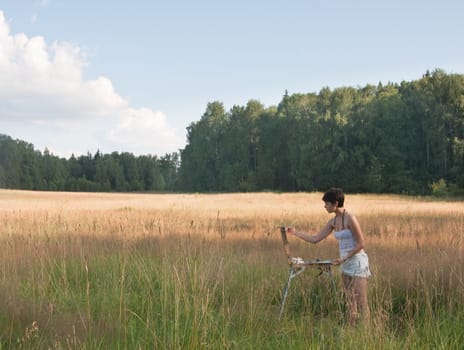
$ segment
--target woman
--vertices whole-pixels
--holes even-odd
[[[287,232],[296,236],[301,239],[314,244],[320,242],[333,232],[335,237],[339,242],[340,257],[332,261],[332,265],[341,265],[341,269],[344,293],[346,298],[349,324],[354,324],[360,314],[363,321],[369,321],[370,313],[367,298],[367,279],[371,274],[369,268],[368,257],[364,250],[364,236],[360,225],[355,216],[348,212],[344,208],[344,194],[342,189],[338,188],[332,188],[323,195],[324,206],[328,213],[334,213],[335,215],[316,235],[312,235],[299,231],[294,228],[287,228]]]

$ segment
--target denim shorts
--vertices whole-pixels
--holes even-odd
[[[350,258],[341,265],[341,272],[346,275],[355,277],[363,277],[367,278],[371,276],[371,273],[369,267],[368,255],[364,252],[360,252]]]

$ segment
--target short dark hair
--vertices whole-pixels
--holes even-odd
[[[344,206],[344,194],[342,189],[340,188],[334,188],[334,187],[325,192],[325,193],[321,199],[325,202],[329,202],[333,204],[335,204],[335,202],[339,202],[338,203],[339,208]]]

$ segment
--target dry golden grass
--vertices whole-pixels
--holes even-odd
[[[76,259],[83,267],[94,258],[119,256],[118,265],[125,266],[125,258],[148,254],[156,262],[168,263],[178,284],[188,283],[203,286],[210,299],[227,280],[230,291],[249,296],[243,301],[229,297],[229,304],[221,306],[224,317],[243,319],[253,326],[256,322],[245,317],[263,318],[278,314],[265,300],[276,299],[275,290],[283,285],[286,272],[285,259],[280,240],[278,225],[293,225],[302,230],[317,231],[330,217],[324,210],[320,193],[184,194],[117,194],[40,192],[0,190],[0,241],[3,247],[0,259],[0,307],[7,316],[29,326],[35,319],[41,324],[48,323],[58,333],[66,334],[73,326],[76,339],[87,331],[91,310],[81,310],[75,318],[58,315],[53,300],[45,300],[50,278],[49,271],[61,266],[66,270],[70,259]],[[371,302],[378,332],[395,317],[415,314],[421,307],[434,312],[435,304],[446,304],[450,313],[464,303],[463,254],[464,202],[438,201],[422,198],[387,195],[348,195],[345,207],[358,217],[365,234],[373,275],[370,284]],[[290,237],[293,254],[307,258],[335,258],[337,254],[336,241],[331,237],[317,246],[309,245]],[[16,294],[28,284],[39,290],[34,300],[26,300]],[[238,274],[258,276],[259,284],[247,279],[234,282]],[[97,325],[102,333],[115,331],[103,321]],[[143,278],[152,278],[141,266]],[[63,277],[61,282],[66,288],[67,279]],[[197,280],[192,281],[192,268]],[[126,306],[121,300],[121,311]]]
[[[158,236],[186,235],[208,239],[224,238],[245,240],[254,239],[274,239],[279,242],[278,225],[294,225],[303,230],[316,231],[330,218],[324,209],[320,193],[275,194],[270,193],[230,194],[113,194],[40,192],[0,190],[0,238],[13,237],[38,241],[55,236],[109,238],[125,241],[131,241]],[[417,264],[417,258],[425,259],[428,265],[438,259],[442,261],[462,256],[464,217],[464,202],[448,202],[390,195],[348,195],[345,207],[357,216],[364,230],[374,270],[381,269],[388,260],[390,269],[393,265]],[[333,240],[329,238],[326,243],[311,247],[298,241],[292,242],[296,254],[324,255],[332,257],[337,253]]]
[[[242,240],[268,238],[279,240],[277,225],[294,225],[303,230],[316,231],[330,218],[323,208],[320,193],[275,194],[270,193],[230,194],[113,194],[40,192],[0,190],[0,238],[12,237],[34,240],[59,236],[111,237],[115,239],[131,241],[154,236],[185,235],[210,239],[227,237]],[[428,253],[440,259],[462,254],[464,218],[464,202],[448,202],[389,195],[348,195],[345,206],[359,218],[367,239],[367,248],[374,262],[379,259],[389,261],[393,264],[400,264]],[[322,254],[319,247],[303,245],[305,254]],[[329,251],[322,249],[323,253],[332,256],[337,253],[329,237]],[[301,242],[294,242],[294,249],[302,246]],[[400,252],[409,249],[408,256],[402,256]],[[411,257],[410,248],[415,252]]]

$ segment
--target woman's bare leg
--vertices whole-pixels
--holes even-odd
[[[356,323],[357,315],[357,299],[355,293],[354,285],[354,281],[353,277],[342,274],[343,288],[345,296],[347,309],[347,320],[349,325],[353,325]]]
[[[357,305],[362,321],[366,324],[368,324],[370,319],[370,311],[368,303],[368,279],[363,277],[353,277],[354,281],[354,285],[355,295],[357,301]]]
[[[343,287],[345,295],[347,307],[348,324],[353,325],[355,324],[360,314],[363,322],[368,323],[370,317],[370,313],[367,296],[367,278],[359,277],[355,277],[349,276],[342,274]]]

